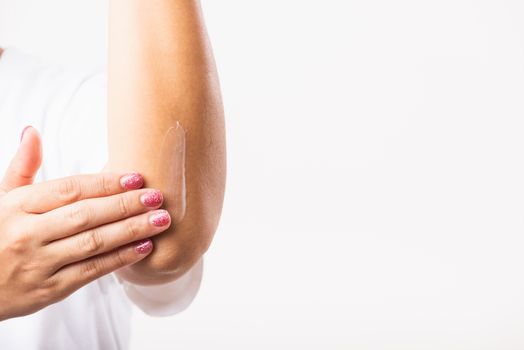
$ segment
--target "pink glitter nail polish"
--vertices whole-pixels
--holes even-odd
[[[152,251],[153,245],[153,244],[151,240],[150,239],[146,239],[146,240],[139,241],[135,246],[135,251],[139,254],[147,254]]]
[[[123,188],[128,190],[132,190],[141,188],[144,184],[144,180],[142,176],[139,174],[135,172],[121,176],[123,177],[120,179],[120,183]]]
[[[164,210],[160,210],[162,211],[157,211],[152,214],[149,219],[151,224],[157,227],[162,227],[167,225],[171,222],[170,216],[168,212]]]
[[[157,190],[153,190],[147,192],[140,197],[140,201],[146,206],[151,207],[155,207],[159,205],[163,202],[163,196],[161,192]]]

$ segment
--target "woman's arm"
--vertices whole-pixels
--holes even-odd
[[[144,175],[146,186],[160,189],[164,194],[165,207],[171,214],[173,222],[169,230],[154,238],[154,251],[148,257],[136,264],[118,271],[120,277],[132,283],[146,285],[167,283],[176,279],[191,268],[207,250],[218,225],[223,203],[226,173],[225,127],[218,77],[198,0],[110,0],[108,133],[109,159],[106,170],[111,171],[134,169]]]

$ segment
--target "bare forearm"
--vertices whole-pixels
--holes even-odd
[[[226,166],[224,121],[217,74],[198,2],[193,0],[110,0],[109,94],[108,125],[109,157],[108,170],[135,169],[145,176],[147,187],[158,188],[164,192],[166,207],[172,214],[173,222],[170,229],[154,239],[155,251],[141,262],[119,272],[121,277],[138,284],[154,284],[168,282],[177,278],[194,264],[207,249],[218,224],[223,202]],[[180,150],[180,138],[173,137],[173,128],[181,127],[185,132],[185,157],[175,157]],[[184,209],[180,200],[181,169],[185,176]],[[178,160],[185,159],[185,164],[172,164]]]

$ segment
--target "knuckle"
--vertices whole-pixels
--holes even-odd
[[[127,196],[123,195],[119,195],[121,196],[118,196],[118,202],[119,212],[122,217],[126,217],[130,216],[131,210],[130,211],[130,206],[128,202]]]
[[[102,175],[98,177],[98,188],[105,194],[111,194],[113,191],[113,187],[111,184],[112,182],[109,176],[103,175]]]
[[[38,275],[40,272],[41,268],[41,264],[33,259],[29,259],[22,264],[18,266],[18,270],[17,270],[20,276],[24,276],[24,278],[33,278],[33,276]]]
[[[50,289],[43,288],[39,288],[34,291],[35,294],[32,299],[37,305],[46,305],[50,304],[51,301],[53,301],[54,294],[54,290]]]
[[[57,189],[57,193],[60,200],[68,202],[77,200],[81,198],[81,187],[76,177],[69,177],[65,178],[58,182]]]
[[[106,274],[122,267],[130,263],[127,260],[121,250],[118,250],[106,256],[91,259],[86,261],[82,266],[80,273],[81,274],[80,278],[84,281],[89,281],[102,276]]]
[[[95,254],[101,251],[104,246],[104,242],[98,229],[93,229],[88,231],[81,235],[79,242],[79,250],[89,255]]]
[[[6,237],[6,241],[9,243],[6,246],[10,253],[17,255],[25,255],[31,249],[32,243],[32,236],[28,233],[24,231],[19,232],[13,232]]]
[[[41,301],[50,301],[55,299],[59,297],[60,295],[60,290],[58,285],[58,281],[54,278],[50,278],[41,282],[40,286],[41,287],[37,288],[39,294],[38,299]]]
[[[140,231],[135,220],[126,220],[124,221],[125,227],[125,231],[128,236],[131,240],[138,236],[140,233]]]
[[[60,291],[57,284],[55,280],[51,279],[52,280],[46,280],[41,282],[39,286],[33,289],[33,296],[32,300],[36,305],[47,306],[59,300],[56,299],[60,298]]]
[[[71,205],[66,218],[69,222],[73,224],[74,227],[81,230],[85,228],[89,225],[90,221],[90,213],[89,209],[77,204]]]
[[[126,258],[122,250],[118,250],[114,252],[112,256],[114,269],[117,269],[124,266],[128,265],[130,262]]]
[[[81,266],[80,277],[82,279],[90,279],[96,276],[102,271],[103,265],[102,261],[99,257],[94,259],[88,260]]]

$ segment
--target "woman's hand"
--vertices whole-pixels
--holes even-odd
[[[74,176],[35,184],[31,184],[41,162],[41,149],[39,136],[35,129],[29,128],[25,132],[19,149],[11,163],[4,179],[0,184],[0,275],[0,321],[33,313],[49,305],[62,300],[86,284],[104,275],[123,267],[140,261],[150,253],[153,247],[150,237],[167,229],[171,223],[169,215],[165,210],[157,210],[162,204],[163,196],[158,190],[142,189],[143,179],[138,173],[124,174],[110,173]]]

